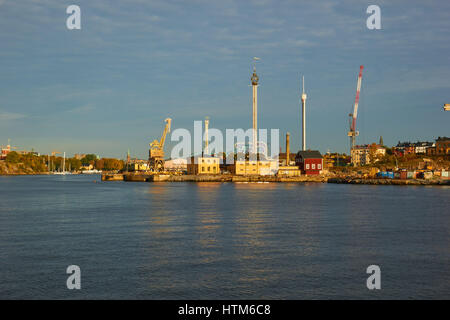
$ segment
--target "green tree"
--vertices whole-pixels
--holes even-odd
[[[97,159],[97,156],[94,154],[88,154],[80,160],[83,166],[87,166],[91,164],[93,165]]]
[[[9,152],[6,157],[6,161],[10,163],[17,163],[21,162],[21,155],[14,151],[10,152]]]

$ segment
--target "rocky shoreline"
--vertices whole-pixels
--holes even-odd
[[[429,180],[423,179],[374,179],[352,178],[329,178],[327,182],[329,183],[342,184],[355,184],[378,185],[450,185],[450,179],[427,179]]]

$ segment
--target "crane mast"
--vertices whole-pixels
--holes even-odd
[[[350,129],[348,133],[348,135],[350,138],[350,143],[352,149],[355,145],[356,141],[356,136],[360,135],[359,134],[359,133],[356,129],[356,123],[358,108],[360,92],[362,79],[363,65],[361,65],[360,68],[357,84],[357,88],[354,106],[353,113],[349,114],[350,120]]]

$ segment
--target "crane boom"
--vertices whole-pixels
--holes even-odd
[[[351,130],[355,131],[356,129],[356,121],[358,108],[360,92],[361,87],[362,77],[363,66],[361,64],[360,68],[357,85],[357,90],[355,100],[353,115],[352,124]]]
[[[165,119],[166,125],[163,134],[160,141],[160,148],[163,149],[165,141],[166,136],[169,131],[170,133],[171,122],[171,118],[167,118]]]
[[[359,133],[356,129],[356,123],[358,108],[360,93],[362,78],[362,74],[364,66],[362,65],[361,64],[357,83],[357,88],[354,106],[353,113],[348,115],[351,117],[350,122],[350,129],[348,135],[350,138],[351,149],[355,146],[356,136],[360,135],[359,134]]]

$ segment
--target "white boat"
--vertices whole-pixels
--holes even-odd
[[[91,170],[84,170],[80,172],[83,174],[101,174],[102,172],[101,170],[93,169]]]
[[[63,158],[63,170],[58,172],[58,171],[53,172],[53,174],[60,175],[69,175],[73,173],[69,171],[65,171],[65,153],[64,151]]]

